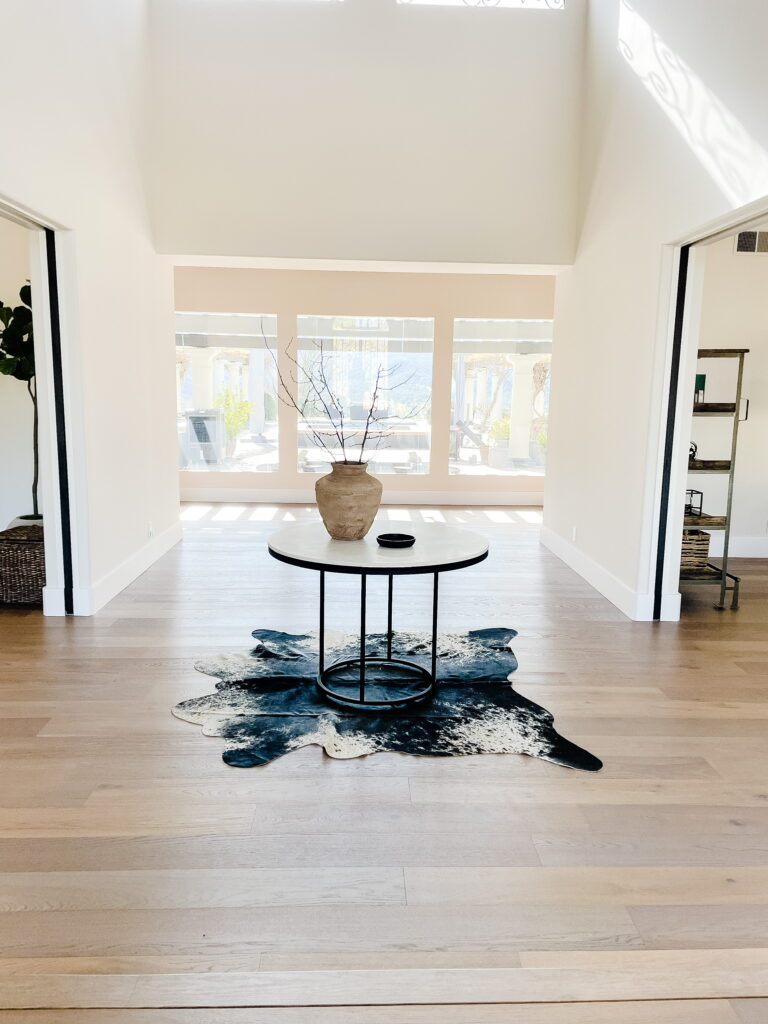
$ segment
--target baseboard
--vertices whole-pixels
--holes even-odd
[[[675,593],[662,596],[660,617],[661,621],[679,621],[681,614],[681,594],[679,591]]]
[[[768,558],[768,536],[731,536],[729,544],[729,557],[742,558]],[[722,556],[724,538],[722,532],[712,532],[709,552],[711,557],[718,557]]]
[[[94,614],[124,589],[172,547],[182,539],[182,528],[180,523],[175,523],[152,539],[135,553],[100,579],[91,588],[75,588],[73,595],[74,614],[86,616]]]
[[[43,614],[47,616],[64,616],[66,613],[64,595],[64,589],[45,586],[42,591],[43,603]]]
[[[640,593],[633,590],[585,553],[547,527],[542,527],[540,537],[542,544],[547,548],[613,604],[629,618],[638,621],[650,621],[653,617],[653,595]]]
[[[448,506],[467,507],[485,506],[508,507],[541,507],[543,503],[542,491],[437,491],[404,491],[390,490],[385,487],[382,505]],[[315,504],[314,488],[303,490],[277,489],[181,487],[181,502],[210,503],[262,503]]]

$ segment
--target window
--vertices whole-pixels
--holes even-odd
[[[302,315],[298,317],[297,349],[295,355],[303,372],[323,354],[329,385],[340,400],[346,426],[351,434],[350,449],[358,451],[379,367],[386,376],[378,405],[380,435],[374,439],[369,466],[374,473],[422,474],[428,472],[430,457],[430,429],[434,321],[430,318],[327,316]],[[328,457],[314,440],[312,430],[327,429],[328,421],[320,408],[309,406],[298,427],[298,467],[300,472],[318,473],[327,471]],[[299,393],[300,404],[308,396]],[[340,448],[333,456],[342,458]]]
[[[491,7],[517,8],[541,10],[563,10],[565,6],[565,0],[396,0],[401,4],[448,6]]]
[[[550,320],[455,319],[454,324],[452,400],[449,472],[470,475],[543,475],[547,438],[552,325]]]
[[[228,471],[273,472],[278,468],[276,373],[272,351],[276,350],[277,318],[273,315],[182,312],[176,315],[177,397],[180,468],[190,471]]]

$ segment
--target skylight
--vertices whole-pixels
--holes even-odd
[[[538,10],[563,10],[565,6],[565,0],[396,0],[400,4],[425,5],[441,6],[494,7],[512,8]]]

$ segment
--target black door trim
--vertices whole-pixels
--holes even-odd
[[[667,548],[667,526],[669,509],[673,451],[676,425],[676,413],[679,385],[680,363],[689,259],[691,244],[685,244],[680,250],[670,372],[661,491],[656,559],[656,570],[654,596],[653,619],[658,621],[661,616],[664,568]]]
[[[73,614],[73,577],[71,517],[63,377],[58,282],[56,252],[56,235],[54,230],[45,227],[51,338],[54,409],[56,433],[61,531],[62,562],[64,582],[64,606],[66,615]]]

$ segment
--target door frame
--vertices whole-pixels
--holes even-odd
[[[39,416],[39,485],[44,518],[46,584],[43,590],[43,614],[48,615],[69,615],[74,613],[75,569],[75,526],[71,496],[72,492],[69,467],[71,462],[71,439],[68,429],[68,416],[66,360],[63,353],[61,319],[61,279],[60,238],[65,233],[62,227],[0,196],[0,216],[26,228],[29,233],[30,281],[34,304],[34,329],[37,400]]]
[[[689,236],[667,247],[672,256],[674,273],[668,320],[668,344],[665,391],[662,397],[664,409],[657,487],[655,554],[652,619],[675,622],[680,616],[679,578],[681,554],[680,544],[670,541],[682,535],[688,460],[688,424],[695,377],[703,296],[707,246],[743,231],[753,229],[768,220],[768,195],[711,222]]]

